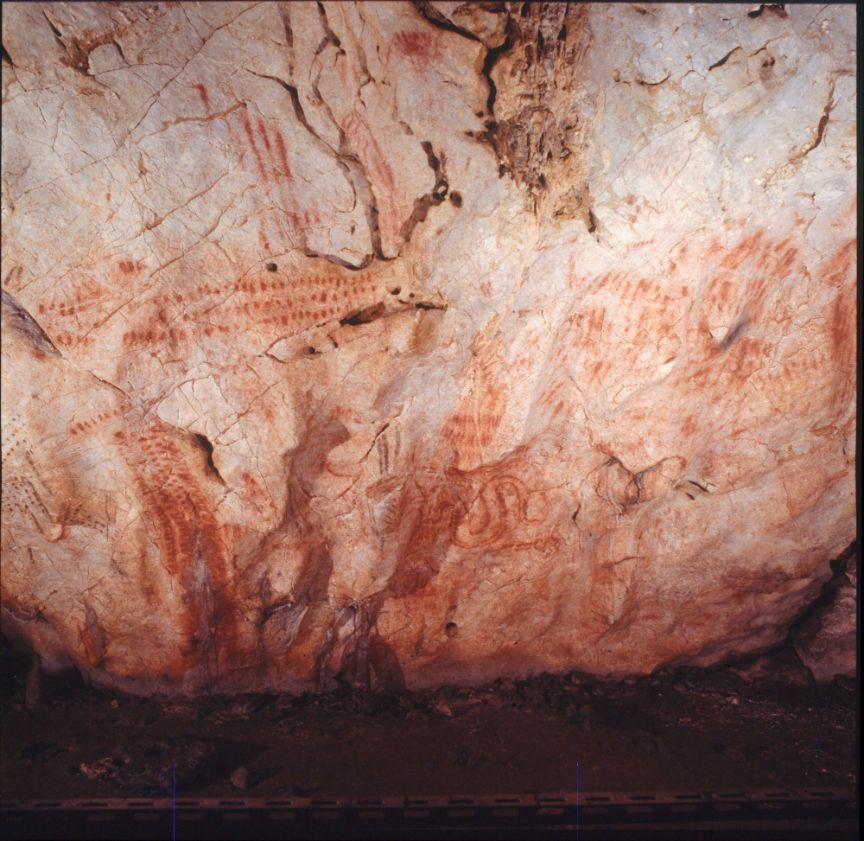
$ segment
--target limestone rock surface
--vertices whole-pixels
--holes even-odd
[[[327,689],[341,683],[398,690],[571,669],[609,676],[643,673],[671,663],[704,664],[776,644],[832,574],[828,564],[855,536],[855,12],[854,7],[424,2],[5,3],[3,19],[2,281],[3,291],[3,626],[32,642],[48,669],[74,664],[91,681],[137,694]]]
[[[857,670],[857,561],[853,556],[846,571],[828,584],[830,593],[826,602],[819,605],[796,632],[794,642],[796,651],[817,682],[831,682],[837,675],[854,678]]]

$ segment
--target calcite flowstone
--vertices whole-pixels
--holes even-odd
[[[777,644],[831,575],[829,563],[855,538],[855,8],[850,6],[424,3],[4,3],[2,56],[3,514],[3,630],[30,639],[48,669],[74,665],[92,682],[142,694],[327,689],[340,682],[396,690],[572,669],[614,677],[676,663],[704,664]]]

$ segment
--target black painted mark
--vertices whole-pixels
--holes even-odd
[[[718,350],[723,351],[728,350],[744,332],[749,324],[749,317],[743,314],[730,329],[718,345]]]

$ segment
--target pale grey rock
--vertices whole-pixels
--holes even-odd
[[[602,675],[640,674],[671,663],[707,664],[777,644],[832,574],[828,563],[855,537],[855,14],[850,6],[789,6],[752,17],[738,4],[182,3],[6,3],[3,20],[3,626],[33,643],[47,670],[73,664],[93,682],[136,693],[326,689],[340,681],[395,690],[571,669]]]

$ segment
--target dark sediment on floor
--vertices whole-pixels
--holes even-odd
[[[574,790],[578,762],[582,791],[742,790],[764,787],[855,787],[857,744],[855,683],[840,679],[829,685],[815,685],[790,648],[737,665],[708,671],[681,670],[618,683],[603,683],[578,674],[499,682],[481,689],[446,688],[430,693],[393,695],[346,692],[320,696],[244,696],[186,701],[121,697],[91,690],[71,676],[46,679],[39,707],[25,709],[26,661],[4,656],[2,794],[6,799],[157,796],[169,794],[173,775],[185,796],[397,796],[455,794],[473,795]]]

